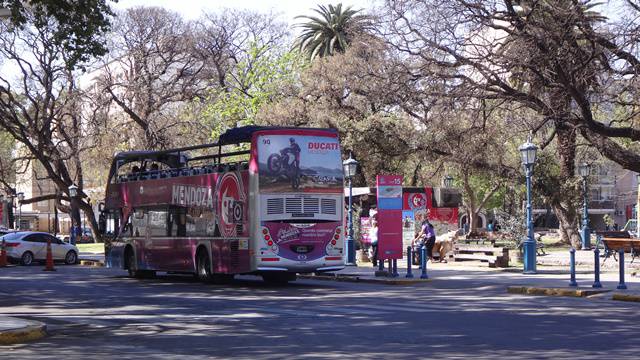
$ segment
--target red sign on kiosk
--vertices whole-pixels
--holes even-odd
[[[402,234],[402,176],[396,175],[377,175],[377,182],[378,216],[378,256],[380,260],[393,259],[400,259],[403,257]]]

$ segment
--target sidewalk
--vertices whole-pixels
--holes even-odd
[[[476,263],[459,262],[439,263],[428,263],[427,270],[428,280],[420,279],[421,271],[413,267],[414,278],[410,279],[406,278],[406,261],[402,260],[398,262],[398,277],[375,277],[375,268],[369,263],[362,263],[356,267],[350,266],[340,271],[330,274],[302,275],[298,277],[310,279],[374,283],[389,285],[423,285],[427,283],[443,282],[458,280],[472,280],[477,283],[482,284],[504,286],[506,292],[517,294],[530,295],[564,296],[583,297],[595,296],[607,299],[640,302],[640,277],[633,276],[627,271],[625,275],[627,290],[617,290],[619,275],[617,271],[603,269],[600,276],[601,288],[593,288],[594,279],[593,266],[578,268],[576,276],[578,287],[569,287],[569,266],[547,266],[539,264],[537,268],[537,274],[522,274],[522,268],[511,267],[507,268],[495,268],[481,267]]]
[[[478,282],[503,286],[507,292],[528,295],[570,296],[585,297],[596,295],[616,300],[640,302],[640,277],[633,276],[640,271],[640,260],[630,265],[630,256],[625,257],[625,280],[628,290],[617,290],[618,280],[618,262],[611,258],[607,259],[603,267],[601,257],[601,289],[591,288],[594,281],[594,256],[592,251],[576,251],[576,276],[579,287],[569,287],[569,251],[553,252],[546,255],[537,257],[537,275],[523,275],[521,267],[497,268],[490,268],[477,262],[454,262],[452,258],[448,263],[427,263],[427,279],[422,279],[420,268],[412,266],[413,278],[406,278],[406,260],[402,259],[397,262],[398,277],[376,276],[376,270],[371,263],[359,263],[359,266],[349,266],[337,272],[299,275],[300,279],[308,279],[381,284],[385,285],[418,286],[434,281],[442,281],[462,279],[473,279]],[[100,254],[80,254],[80,264],[90,266],[104,266],[104,256]]]
[[[46,325],[40,322],[27,320],[4,316],[0,316],[0,345],[5,345],[19,343],[36,340],[46,336]]]

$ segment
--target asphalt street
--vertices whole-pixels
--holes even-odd
[[[640,304],[610,301],[602,298],[539,297],[506,294],[504,283],[493,283],[484,277],[480,280],[470,271],[468,276],[449,278],[442,276],[428,283],[410,286],[399,286],[307,280],[301,280],[285,286],[268,286],[258,278],[245,277],[227,285],[202,284],[187,276],[166,275],[147,280],[128,279],[124,272],[110,269],[60,265],[56,273],[45,273],[40,266],[0,269],[0,314],[42,321],[49,325],[49,337],[32,343],[0,347],[0,359],[84,359],[88,358],[151,359],[182,359],[244,358],[259,359],[305,358],[471,358],[583,358],[638,358],[640,346],[634,339],[640,328]]]

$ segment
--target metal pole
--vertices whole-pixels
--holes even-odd
[[[590,241],[590,234],[588,214],[588,196],[587,177],[583,177],[583,191],[584,195],[583,204],[583,208],[582,231],[581,236],[582,238],[582,250],[588,250],[591,248]]]
[[[347,249],[347,265],[356,266],[355,255],[355,250],[353,234],[353,230],[352,207],[352,181],[350,176],[349,179],[349,191],[348,208],[349,206],[348,213],[348,226]]]
[[[617,287],[617,289],[622,290],[626,290],[627,288],[624,278],[625,277],[624,272],[624,249],[620,249],[619,252],[619,283]]]
[[[17,229],[20,230],[21,230],[21,208],[22,204],[20,200],[19,202],[19,209],[18,220],[18,224]]]
[[[397,270],[397,259],[393,259],[393,266],[392,277],[398,277],[399,275],[398,271]]]
[[[570,250],[570,281],[569,286],[572,287],[577,287],[578,285],[576,281],[575,258],[575,252],[576,250],[572,247]]]
[[[407,248],[407,272],[405,277],[408,278],[412,278],[414,277],[412,273],[412,248],[413,247],[409,246]]]
[[[602,288],[602,286],[600,282],[600,272],[599,253],[599,249],[596,247],[594,250],[594,275],[595,277],[594,282],[592,286],[594,288]]]
[[[536,274],[536,246],[533,231],[532,213],[531,194],[531,180],[532,170],[531,166],[526,166],[526,179],[527,201],[526,217],[528,233],[527,238],[524,243],[524,272],[526,274]]]
[[[426,267],[426,247],[424,244],[421,248],[421,254],[420,258],[421,262],[421,274],[420,278],[423,279],[427,279],[428,277]]]

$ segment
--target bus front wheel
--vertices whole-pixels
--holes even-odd
[[[128,248],[126,257],[127,261],[127,268],[129,276],[130,277],[141,279],[142,278],[152,278],[156,276],[156,272],[151,270],[141,270],[137,269],[137,264],[135,256],[133,250],[129,249]]]

